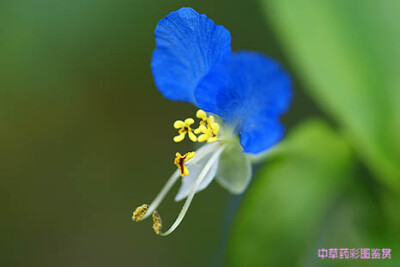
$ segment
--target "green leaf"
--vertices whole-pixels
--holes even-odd
[[[335,118],[346,132],[358,154],[369,167],[386,185],[400,189],[400,77],[399,73],[400,65],[400,1],[346,0],[300,0],[296,1],[284,0],[260,0],[267,19],[275,30],[293,64],[298,76],[303,78],[307,88],[318,104]]]
[[[323,231],[323,222],[334,202],[347,186],[352,172],[353,161],[350,151],[345,142],[324,123],[320,121],[311,121],[303,125],[289,136],[281,145],[284,149],[280,150],[280,154],[275,154],[275,159],[271,162],[267,163],[259,170],[241,204],[234,223],[228,248],[229,266],[300,266],[306,263],[309,258],[316,260],[316,246],[319,233]],[[345,240],[354,240],[351,235]],[[341,245],[349,245],[348,242]]]
[[[216,179],[218,183],[232,194],[241,194],[247,187],[251,179],[252,174],[252,170],[250,160],[247,155],[244,154],[239,142],[236,139],[235,142],[230,143],[226,149],[225,149],[220,158]]]

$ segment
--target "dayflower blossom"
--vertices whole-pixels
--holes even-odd
[[[185,215],[196,192],[203,190],[215,179],[223,187],[233,194],[241,194],[249,184],[252,174],[250,156],[264,152],[281,140],[285,131],[279,120],[280,115],[288,110],[292,96],[291,81],[290,77],[277,62],[260,53],[245,51],[231,52],[231,34],[223,26],[217,25],[204,14],[199,14],[191,8],[182,8],[161,19],[155,30],[156,46],[152,56],[151,68],[157,88],[165,97],[171,100],[189,102],[201,109],[195,114],[199,121],[197,125],[192,118],[176,121],[173,126],[179,131],[173,140],[180,143],[187,135],[191,141],[205,143],[197,151],[184,154],[176,153],[175,163],[177,168],[159,194],[149,206],[145,204],[134,210],[132,218],[135,222],[153,216],[153,228],[156,233],[165,236],[175,230]],[[162,232],[161,218],[156,209],[169,191],[179,179],[183,182],[174,200],[179,201],[186,199],[184,205],[175,222],[166,232]]]

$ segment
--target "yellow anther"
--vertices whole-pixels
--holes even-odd
[[[189,152],[183,155],[183,156],[178,152],[177,151],[176,156],[174,162],[175,166],[176,165],[180,172],[180,175],[183,177],[188,175],[189,173],[189,171],[185,165],[185,163],[195,155],[195,152]]]
[[[157,211],[154,211],[152,215],[153,221],[153,225],[152,227],[154,231],[157,235],[159,235],[162,229],[162,222],[161,217],[158,213]]]
[[[220,128],[219,124],[214,122],[215,123],[211,123],[210,126],[212,130],[215,134],[218,134],[220,130]]]
[[[214,142],[218,140],[218,134],[220,130],[220,127],[218,123],[212,122],[214,123],[212,123],[206,127],[207,126],[200,126],[199,128],[202,133],[198,138],[199,143],[200,142],[203,142],[208,141],[206,142],[210,143]]]
[[[191,125],[195,122],[194,121],[192,118],[189,118],[184,121],[180,120],[175,121],[174,123],[174,127],[175,129],[179,129],[178,134],[178,135],[173,138],[174,142],[180,142],[185,138],[186,134],[187,133],[191,141],[196,142],[197,140],[197,138],[190,126]]]
[[[202,126],[204,126],[208,128],[212,127],[211,126],[211,124],[216,123],[214,122],[214,118],[212,115],[207,118],[202,120],[201,122],[200,120],[199,127],[193,131],[197,134],[201,133],[202,131]]]
[[[142,205],[138,207],[137,207],[133,213],[132,220],[136,222],[139,222],[143,217],[146,213],[148,209],[149,206],[146,204],[144,204]]]
[[[207,120],[207,116],[206,112],[202,110],[198,110],[196,113],[196,117],[205,121]]]
[[[218,134],[220,130],[220,128],[219,124],[215,122],[214,116],[212,116],[212,115],[208,117],[206,116],[204,111],[200,110],[199,110],[196,115],[197,117],[202,119],[199,126],[195,131],[196,134],[202,133],[198,138],[198,142],[203,142],[207,141],[209,143],[214,142],[218,140]]]
[[[199,132],[204,133],[202,134],[198,137],[198,142],[204,142],[208,140],[209,136],[209,131],[207,127],[203,125],[202,125],[198,128]]]
[[[206,125],[204,126],[207,126],[210,122],[210,120],[211,118],[213,123],[214,121],[213,115],[208,118],[206,112],[202,110],[198,110],[196,114],[196,117],[202,120],[199,123],[199,127],[193,131],[197,134],[201,133],[200,126]]]
[[[220,129],[219,124],[215,122],[214,116],[209,116],[208,118],[206,112],[202,110],[198,110],[196,114],[196,117],[201,119],[199,126],[194,132],[197,134],[203,133],[198,137],[198,142],[204,142],[206,141],[210,143],[218,140],[218,134]]]

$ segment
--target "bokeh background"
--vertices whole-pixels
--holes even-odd
[[[299,0],[200,1],[90,0],[71,1],[47,0],[2,0],[0,6],[0,266],[339,266],[399,266],[400,188],[400,3],[394,0],[337,1]],[[153,29],[160,18],[183,6],[190,6],[228,28],[232,34],[234,50],[244,49],[260,51],[278,60],[293,76],[295,95],[290,112],[283,118],[288,134],[286,139],[258,165],[253,181],[243,196],[231,196],[215,183],[196,197],[182,225],[170,236],[163,239],[153,234],[149,220],[134,225],[130,214],[137,205],[151,202],[174,169],[173,156],[177,149],[182,152],[191,148],[189,143],[177,145],[172,142],[174,120],[190,116],[196,111],[192,105],[165,100],[155,88],[150,71],[151,54],[154,47]],[[353,248],[392,248],[392,260],[322,260],[317,258],[317,248]],[[174,191],[159,209],[166,226],[173,222],[182,205],[173,201]]]

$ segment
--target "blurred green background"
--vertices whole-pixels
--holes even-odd
[[[0,184],[1,221],[0,266],[348,266],[399,266],[400,232],[400,75],[400,2],[393,0],[371,1],[266,0],[254,1],[93,0],[85,1],[6,0],[0,2]],[[131,213],[136,206],[152,200],[175,168],[171,161],[177,149],[183,152],[190,148],[189,142],[177,147],[172,141],[174,120],[190,116],[196,110],[192,105],[165,100],[154,86],[150,69],[151,54],[154,47],[153,29],[160,18],[183,6],[190,6],[228,28],[232,35],[233,50],[244,49],[261,51],[280,61],[293,76],[295,95],[290,112],[283,119],[289,135],[261,164],[249,188],[243,196],[231,196],[215,183],[196,197],[182,225],[170,236],[163,239],[153,234],[150,222],[132,224]],[[392,248],[392,260],[322,260],[317,258],[317,248]],[[173,192],[159,209],[166,225],[172,223],[180,209],[180,203],[173,202]]]

